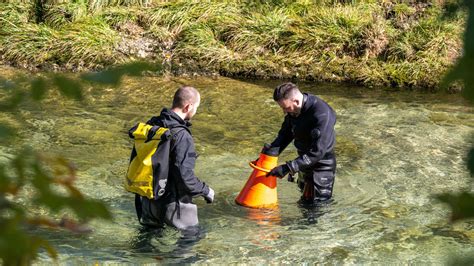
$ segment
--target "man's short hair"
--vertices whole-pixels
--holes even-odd
[[[199,95],[199,93],[194,87],[188,86],[184,86],[182,87],[181,87],[175,92],[172,105],[172,108],[184,108],[186,104],[191,103],[195,103]]]
[[[274,101],[278,101],[286,99],[289,99],[295,95],[299,91],[298,87],[294,84],[290,82],[288,82],[280,85],[275,88],[273,96]]]

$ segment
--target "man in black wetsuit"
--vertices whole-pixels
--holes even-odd
[[[304,191],[300,201],[305,204],[325,201],[329,200],[332,196],[336,167],[336,157],[334,152],[335,140],[335,132],[334,127],[336,120],[336,115],[334,111],[325,101],[314,95],[301,92],[295,84],[291,83],[285,83],[278,86],[274,91],[273,98],[283,110],[286,115],[284,121],[276,139],[265,149],[269,149],[277,150],[279,155],[294,139],[294,144],[297,149],[299,156],[295,159],[287,162],[272,169],[268,175],[272,175],[282,178],[288,174],[292,176],[299,172],[298,186]]]

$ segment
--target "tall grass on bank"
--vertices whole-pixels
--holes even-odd
[[[0,20],[0,53],[3,60],[28,68],[43,67],[54,69],[57,68],[64,68],[74,70],[96,69],[115,63],[119,61],[119,56],[115,50],[118,40],[118,34],[113,30],[104,22],[95,18],[87,17],[83,19],[72,22],[56,24],[43,23],[39,24],[25,22],[21,17],[16,20],[6,19],[2,16]]]
[[[368,85],[387,85],[405,87],[436,87],[441,76],[460,54],[461,30],[465,22],[465,14],[461,11],[450,17],[443,17],[444,1],[388,1],[384,0],[360,1],[288,1],[284,0],[262,1],[241,1],[237,0],[200,2],[196,1],[84,0],[44,0],[39,13],[37,1],[27,2],[20,5],[8,3],[0,4],[0,32],[0,54],[6,62],[19,65],[30,64],[40,67],[56,64],[62,69],[95,68],[138,57],[133,51],[149,58],[161,60],[168,70],[178,73],[194,72],[203,73],[218,72],[225,75],[258,77],[263,78],[296,78],[312,80],[343,81],[357,82]]]

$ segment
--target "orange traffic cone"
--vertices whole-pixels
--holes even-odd
[[[277,156],[266,155],[263,151],[256,162],[250,162],[250,166],[254,169],[244,187],[235,200],[237,204],[252,208],[275,208],[277,205],[277,184],[275,176],[265,176],[273,168],[277,166],[278,158]]]

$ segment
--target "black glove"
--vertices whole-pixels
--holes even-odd
[[[266,174],[267,178],[269,176],[275,176],[279,178],[282,178],[288,174],[290,170],[288,166],[285,163],[274,168],[268,173]]]
[[[265,143],[262,149],[261,153],[271,156],[278,156],[279,154],[279,147],[272,147],[270,144],[266,143]]]

